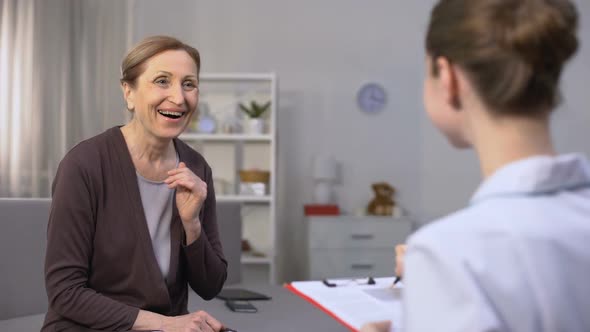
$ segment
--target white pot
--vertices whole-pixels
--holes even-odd
[[[255,118],[248,118],[250,119],[246,119],[246,123],[245,127],[247,135],[248,134],[263,134],[265,128],[264,124],[265,124],[263,119]]]

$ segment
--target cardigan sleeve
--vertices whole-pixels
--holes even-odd
[[[82,155],[78,160],[72,150],[60,163],[52,188],[53,197],[47,232],[47,247],[45,265],[45,280],[50,309],[65,318],[92,329],[117,331],[131,329],[140,309],[119,302],[98,293],[89,287],[88,282],[91,260],[93,252],[97,193],[90,178],[88,167],[84,167],[81,161]]]
[[[227,277],[227,262],[224,256],[219,236],[216,214],[216,203],[211,171],[210,167],[206,166],[205,175],[205,181],[207,184],[207,197],[201,212],[201,216],[202,232],[198,239],[188,246],[183,246],[183,251],[187,265],[188,279],[189,284],[194,291],[205,300],[212,299],[220,292]]]

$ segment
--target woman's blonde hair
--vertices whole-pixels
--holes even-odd
[[[432,11],[426,39],[426,50],[433,60],[432,74],[437,75],[436,57],[444,57],[464,70],[483,101],[496,112],[513,115],[536,116],[552,110],[560,101],[559,80],[563,66],[579,47],[576,35],[578,16],[575,6],[569,0],[440,0]]]
[[[182,50],[186,51],[196,64],[198,77],[200,70],[200,55],[198,50],[186,44],[175,38],[167,36],[153,36],[144,39],[132,48],[123,59],[121,67],[121,83],[126,83],[134,87],[136,83],[137,78],[144,72],[145,68],[144,63],[154,56],[165,51],[172,50]]]

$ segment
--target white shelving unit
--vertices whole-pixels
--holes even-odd
[[[240,203],[269,203],[272,201],[272,197],[270,195],[260,196],[256,196],[236,195],[221,195],[217,196],[217,201],[242,202]]]
[[[252,264],[250,265],[259,264],[264,265],[271,264],[271,259],[267,257],[258,257],[246,255],[242,255],[242,264]]]
[[[206,102],[209,107],[209,114],[215,118],[217,124],[215,133],[200,133],[195,130],[195,126],[191,126],[179,137],[202,153],[212,168],[215,182],[216,197],[218,201],[242,203],[243,238],[247,239],[255,250],[264,254],[263,258],[246,253],[242,255],[242,276],[245,281],[249,281],[249,269],[253,270],[251,278],[258,278],[262,275],[267,276],[269,283],[276,283],[276,217],[277,133],[277,76],[273,73],[202,73],[199,78],[200,102]],[[223,132],[223,120],[241,114],[238,105],[241,102],[249,103],[252,99],[260,103],[271,101],[271,106],[266,115],[267,131],[262,134],[251,134],[238,132],[230,133]],[[253,168],[271,171],[267,196],[239,195],[239,170]],[[262,280],[252,280],[258,283]]]
[[[204,141],[219,142],[223,141],[228,142],[240,142],[238,141],[247,142],[271,142],[273,139],[271,135],[264,134],[264,135],[233,134],[206,134],[184,133],[181,137],[187,140],[195,140]]]

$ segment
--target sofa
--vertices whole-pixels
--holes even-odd
[[[18,317],[31,316],[32,331],[37,330],[42,322],[43,313],[47,310],[47,299],[44,284],[44,274],[43,270],[46,242],[46,229],[51,203],[51,199],[0,199],[0,322]],[[226,258],[228,262],[228,277],[226,285],[237,283],[241,281],[241,271],[240,267],[242,226],[240,203],[226,202],[217,202],[217,213],[220,236]],[[191,296],[195,296],[191,291]]]

